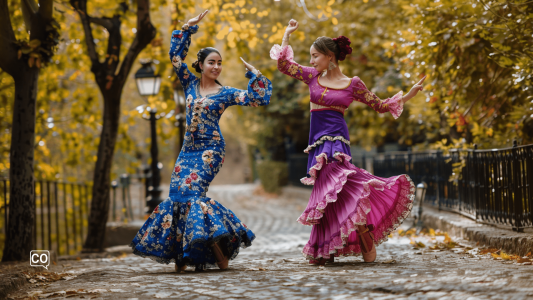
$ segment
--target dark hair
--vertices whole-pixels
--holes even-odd
[[[207,47],[198,51],[197,55],[197,59],[192,65],[193,69],[194,68],[197,73],[202,73],[202,69],[200,67],[200,63],[202,63],[203,64],[208,55],[214,52],[218,54],[222,57],[220,53],[216,48],[211,47]],[[222,86],[222,84],[216,80],[215,81],[216,83]]]
[[[349,54],[352,52],[352,48],[349,46],[351,42],[347,37],[342,36],[333,39],[328,37],[323,36],[318,38],[317,38],[315,42],[313,43],[313,47],[319,52],[325,55],[329,55],[330,53],[334,54],[336,60],[341,61],[345,59],[347,54]]]

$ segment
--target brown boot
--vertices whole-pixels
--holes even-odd
[[[374,237],[372,231],[374,230],[374,226],[371,224],[369,225],[364,225],[365,229],[364,231],[358,231],[359,235],[359,242],[362,252],[363,258],[365,262],[374,262],[376,258],[377,255],[376,250],[374,243]]]
[[[219,243],[214,243],[212,247],[215,258],[216,258],[218,267],[223,270],[227,269],[229,264],[229,260],[228,257],[224,256],[224,255],[221,249],[218,244]]]

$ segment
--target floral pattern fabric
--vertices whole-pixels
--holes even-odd
[[[225,109],[233,105],[250,106],[255,107],[269,104],[272,93],[272,83],[259,73],[246,72],[246,77],[250,79],[247,91],[223,85],[216,94],[201,95],[199,91],[200,79],[190,72],[184,60],[187,54],[191,41],[191,35],[197,32],[199,26],[191,26],[187,31],[173,30],[169,55],[175,71],[185,91],[186,99],[186,131],[183,146],[172,173],[169,197],[156,208],[134,238],[131,244],[135,254],[166,264],[173,262],[181,266],[188,265],[202,269],[215,266],[216,260],[209,245],[217,241],[230,260],[236,258],[240,247],[249,247],[255,236],[252,231],[246,227],[232,211],[213,199],[206,197],[209,185],[221,168],[225,158],[225,142],[220,130],[219,121]]]

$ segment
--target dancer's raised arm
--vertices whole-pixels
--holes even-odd
[[[270,80],[264,76],[254,67],[250,64],[245,61],[241,57],[241,59],[245,66],[247,71],[245,76],[250,79],[247,90],[243,90],[232,88],[232,96],[228,104],[232,105],[249,106],[255,107],[259,106],[268,105],[272,94],[272,84]]]
[[[403,112],[403,104],[415,96],[420,91],[424,88],[422,85],[426,77],[422,78],[418,83],[414,85],[410,92],[405,95],[404,96],[402,90],[392,97],[382,100],[367,88],[363,81],[357,77],[352,80],[352,84],[354,88],[353,92],[355,101],[357,101],[368,105],[377,112],[382,113],[390,112],[396,120]]]
[[[272,59],[278,60],[278,69],[283,73],[308,84],[314,76],[318,75],[318,72],[312,67],[308,67],[302,66],[293,60],[294,56],[293,50],[289,44],[290,35],[295,31],[296,31],[299,25],[297,21],[293,19],[291,19],[286,29],[284,36],[282,40],[282,46],[274,45],[270,51],[270,55]]]
[[[195,81],[196,76],[188,70],[186,63],[183,62],[188,52],[191,41],[191,35],[198,31],[198,27],[197,25],[208,12],[207,10],[198,16],[189,20],[188,23],[182,26],[182,30],[174,30],[172,33],[169,55],[175,71],[184,89],[186,89],[190,82]]]

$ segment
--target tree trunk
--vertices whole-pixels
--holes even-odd
[[[106,227],[109,213],[110,195],[111,169],[118,132],[120,112],[120,101],[116,101],[121,97],[121,90],[118,95],[110,93],[104,95],[104,118],[93,179],[92,199],[88,227],[88,233],[83,248],[82,252],[87,253],[103,251]]]
[[[15,94],[10,155],[10,195],[8,223],[5,246],[2,261],[17,261],[28,259],[31,250],[35,250],[33,240],[34,233],[35,199],[33,166],[34,154],[35,128],[35,110],[39,69],[35,68],[30,68],[26,65],[20,64],[21,66],[18,76],[14,76],[15,80]]]
[[[150,0],[137,0],[137,33],[121,63],[119,59],[122,42],[120,16],[116,15],[111,18],[93,18],[87,12],[87,0],[70,0],[71,4],[77,11],[84,29],[87,52],[92,64],[91,69],[104,99],[104,111],[102,132],[97,155],[97,161],[95,166],[91,208],[89,219],[88,234],[84,243],[82,252],[98,252],[103,250],[107,220],[109,212],[109,198],[112,162],[118,133],[120,117],[120,104],[122,91],[132,67],[138,55],[153,39],[156,35],[156,30],[150,20]],[[104,63],[100,62],[92,34],[91,24],[96,24],[103,27],[109,32],[107,54]],[[122,5],[121,9],[127,10],[127,6]]]

